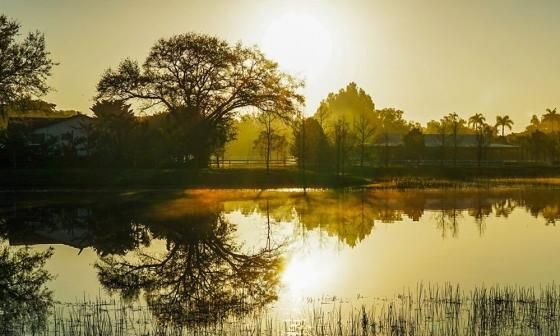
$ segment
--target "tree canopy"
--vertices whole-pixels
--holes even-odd
[[[44,35],[38,31],[29,33],[24,39],[19,39],[21,26],[15,21],[10,19],[4,15],[0,15],[0,110],[6,105],[19,99],[31,96],[40,96],[45,94],[50,90],[45,80],[51,75],[51,69],[55,64],[50,58],[50,54],[46,49],[46,45]]]
[[[145,109],[161,106],[174,117],[177,123],[189,126],[191,131],[194,125],[199,132],[191,132],[191,138],[186,142],[196,142],[199,147],[207,147],[207,150],[200,153],[184,153],[190,155],[199,156],[206,160],[216,144],[215,138],[223,137],[222,133],[216,131],[224,128],[240,111],[254,109],[276,114],[282,118],[289,119],[300,109],[304,102],[304,97],[297,92],[303,86],[303,82],[286,73],[280,71],[276,63],[266,58],[262,52],[255,47],[247,48],[240,44],[232,45],[225,41],[206,35],[188,33],[160,40],[153,46],[147,58],[141,66],[135,61],[128,59],[121,62],[117,69],[109,69],[103,75],[97,86],[99,99],[122,100],[131,103],[139,103]],[[196,136],[196,140],[192,140],[193,133],[203,133]]]
[[[314,116],[318,120],[320,124],[326,131],[334,126],[338,120],[343,120],[351,125],[359,118],[365,115],[372,118],[374,117],[375,105],[371,97],[363,89],[358,87],[356,83],[352,82],[345,87],[341,89],[336,93],[329,93],[327,97],[322,101]]]

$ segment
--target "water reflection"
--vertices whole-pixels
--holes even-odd
[[[328,261],[336,258],[336,251],[322,254],[300,252],[321,249],[321,240],[297,240],[308,234],[330,237],[349,250],[357,250],[374,237],[378,224],[415,221],[428,222],[432,231],[445,239],[458,239],[473,222],[479,236],[484,236],[495,218],[509,218],[516,213],[525,212],[547,225],[556,223],[560,216],[560,193],[555,189],[489,189],[407,190],[311,191],[305,195],[297,192],[215,191],[201,190],[185,192],[152,192],[76,195],[64,193],[5,195],[0,204],[0,239],[5,241],[3,249],[5,264],[14,263],[13,259],[20,246],[42,244],[62,244],[75,247],[78,252],[90,247],[97,253],[96,270],[99,283],[105,288],[129,300],[144,298],[155,316],[162,322],[193,323],[212,321],[231,314],[245,313],[276,301],[283,283],[317,286],[333,277],[343,278],[347,276],[357,283],[354,273],[335,274]],[[369,262],[376,256],[377,262],[374,266],[396,277],[405,271],[384,262],[383,255],[362,250],[360,258]],[[239,237],[238,225],[252,217],[257,221],[248,231],[265,230],[263,234],[244,240]],[[51,251],[34,257],[36,273],[43,282],[48,281],[48,274],[40,271]],[[376,241],[376,248],[385,252],[398,265],[397,247],[383,245],[383,241]],[[21,311],[16,301],[0,300],[15,308],[0,305],[0,311]],[[6,295],[5,284],[0,279],[0,295]],[[40,298],[48,299],[48,291],[40,291]],[[2,265],[0,272],[12,268]]]
[[[96,266],[99,271],[99,280],[106,288],[119,291],[126,297],[137,297],[142,289],[148,305],[161,322],[170,322],[175,325],[196,322],[208,322],[217,320],[232,313],[241,314],[249,312],[276,300],[281,262],[280,247],[270,247],[250,253],[244,252],[239,244],[234,240],[235,225],[226,220],[221,213],[208,212],[160,223],[147,223],[151,235],[156,239],[165,240],[164,252],[151,250],[146,247],[138,248],[133,255],[122,256],[114,255],[102,257]]]
[[[42,253],[34,252],[27,248],[11,249],[0,237],[0,335],[17,335],[16,330],[23,334],[27,332],[32,333],[44,327],[49,309],[53,303],[52,293],[44,286],[53,276],[44,268],[46,260],[52,256],[52,250],[50,249]]]
[[[464,216],[472,217],[480,226],[480,233],[484,233],[484,222],[492,216],[507,218],[517,208],[522,208],[536,218],[543,218],[545,224],[555,224],[560,218],[560,193],[553,189],[526,189],[468,190],[367,190],[351,192],[318,191],[307,194],[284,192],[219,191],[196,191],[185,193],[169,193],[164,195],[142,194],[112,195],[97,196],[77,202],[73,195],[49,195],[50,201],[36,200],[42,195],[31,195],[15,197],[0,204],[0,234],[9,238],[11,245],[25,245],[59,243],[82,249],[91,246],[101,255],[125,254],[149,243],[147,222],[153,231],[159,231],[176,220],[190,226],[204,212],[212,211],[210,218],[218,218],[220,214],[238,211],[245,215],[256,213],[262,216],[268,222],[296,222],[305,230],[319,230],[338,239],[352,248],[371,234],[376,222],[387,223],[399,222],[406,218],[419,222],[428,211],[444,237],[455,237],[459,234],[458,224]],[[200,220],[200,227],[207,225],[204,220]]]

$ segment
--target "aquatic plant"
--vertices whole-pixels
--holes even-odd
[[[334,299],[324,300],[309,300],[304,313],[296,319],[281,319],[279,314],[273,308],[255,311],[239,316],[233,315],[206,323],[176,325],[163,322],[154,317],[153,306],[149,307],[117,301],[97,301],[59,305],[51,312],[48,325],[34,335],[113,336],[138,335],[146,336],[157,335],[171,336],[188,335],[217,335],[232,336],[253,335],[257,336],[294,335],[329,336],[371,336],[472,335],[556,335],[560,332],[560,286],[553,284],[541,287],[479,286],[465,293],[458,285],[447,284],[439,285],[418,284],[416,288],[391,298],[360,299],[349,302]],[[20,335],[15,328],[13,335]]]

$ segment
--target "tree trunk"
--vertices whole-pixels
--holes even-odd
[[[344,175],[345,171],[345,147],[344,126],[343,129],[341,140],[341,175]]]
[[[457,165],[457,134],[455,130],[454,135],[454,145],[453,143],[454,148],[453,159],[454,163],[454,167],[458,166]]]
[[[360,162],[360,168],[363,168],[364,162],[364,149],[365,145],[363,139],[362,140],[361,145]]]
[[[269,173],[270,165],[270,139],[267,140],[266,158],[266,168],[267,174]]]
[[[306,165],[305,158],[306,154],[305,147],[306,132],[305,121],[304,117],[302,117],[302,165],[302,171],[304,195],[306,194]]]

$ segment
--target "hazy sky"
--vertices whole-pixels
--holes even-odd
[[[396,107],[406,111],[405,117],[424,122],[454,111],[465,117],[475,113],[485,113],[492,122],[496,114],[509,114],[520,127],[528,122],[531,114],[542,114],[546,107],[560,107],[560,1],[518,1],[514,0],[494,1],[424,1],[326,0],[320,1],[290,0],[159,0],[0,0],[0,12],[18,20],[25,30],[39,30],[45,33],[52,56],[60,64],[54,71],[50,84],[56,90],[46,97],[60,108],[88,111],[95,93],[95,86],[103,71],[128,56],[142,61],[157,38],[190,31],[214,34],[233,42],[240,41],[248,45],[259,44],[285,68],[297,72],[306,79],[307,112],[311,113],[323,97],[353,81],[370,93],[378,107]]]

